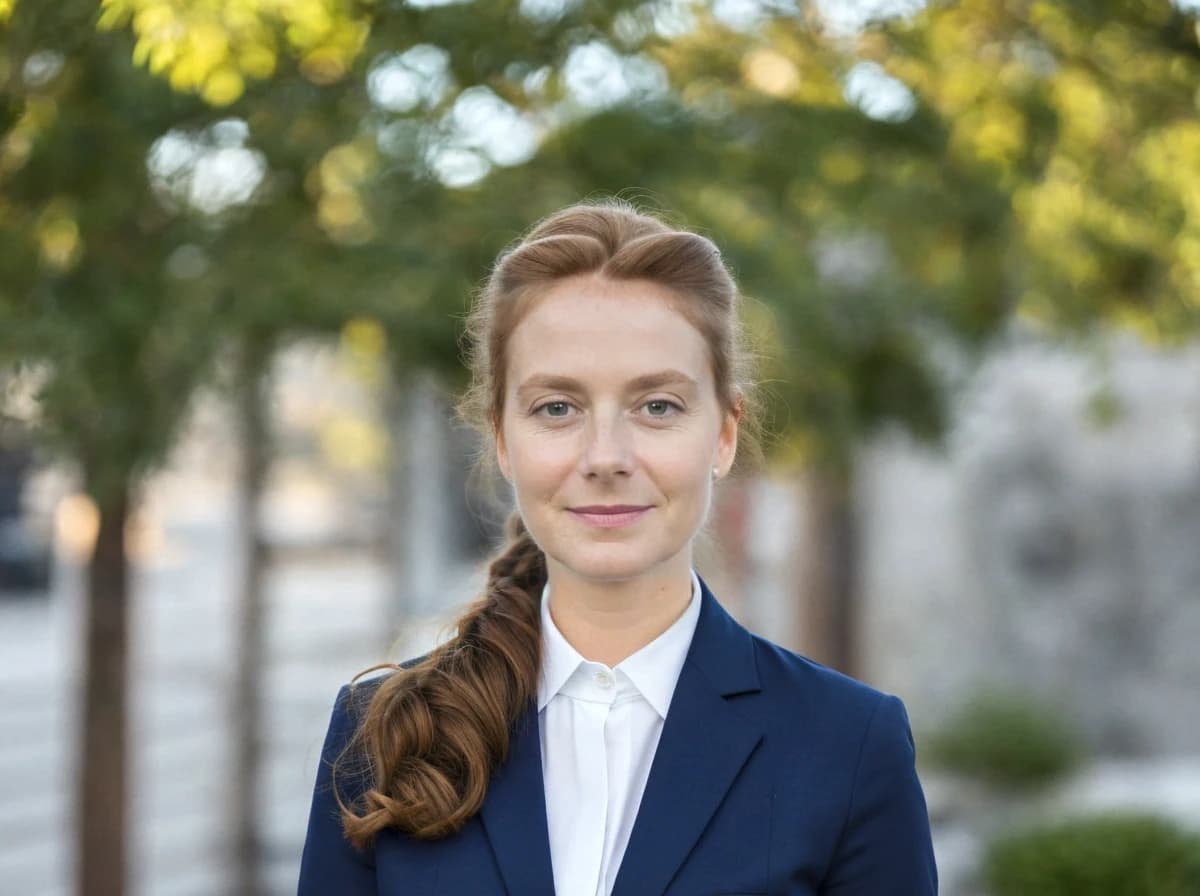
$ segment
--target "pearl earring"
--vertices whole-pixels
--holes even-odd
[[[712,474],[714,478],[718,478],[719,476],[719,471],[718,467],[713,467],[712,472]]]

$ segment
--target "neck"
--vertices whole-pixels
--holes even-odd
[[[580,579],[550,570],[550,613],[555,625],[570,644],[586,659],[613,667],[661,635],[683,614],[692,597],[691,568],[689,564],[662,577],[614,584]]]

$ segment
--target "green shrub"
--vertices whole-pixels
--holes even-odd
[[[1026,696],[989,690],[978,694],[951,716],[943,728],[926,737],[922,750],[931,762],[944,768],[976,777],[994,786],[1030,788],[1062,776],[1077,766],[1085,753],[1073,729],[1063,717]]]
[[[983,875],[989,896],[1197,896],[1200,892],[1200,836],[1184,831],[1166,820],[1147,814],[1099,814],[1051,824],[1045,824],[1002,836],[986,847]]]

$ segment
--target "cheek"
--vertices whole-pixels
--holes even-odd
[[[703,452],[696,450],[686,450],[682,448],[665,453],[648,463],[652,475],[665,486],[678,493],[699,493],[703,491],[707,480],[711,475],[711,465]]]
[[[573,447],[566,441],[527,436],[523,438],[519,436],[509,442],[508,455],[510,469],[518,486],[525,492],[539,492],[553,489],[574,468],[576,457]]]

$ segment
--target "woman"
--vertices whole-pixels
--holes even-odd
[[[320,765],[300,873],[300,896],[492,896],[706,896],[712,894],[919,896],[936,893],[936,874],[908,719],[901,702],[753,635],[732,619],[692,568],[693,540],[706,522],[714,483],[731,471],[741,430],[744,452],[754,449],[755,406],[737,319],[737,290],[714,244],[618,202],[571,206],[542,221],[496,264],[468,322],[474,380],[458,411],[493,441],[496,460],[516,499],[505,548],[490,564],[486,592],[458,621],[456,637],[384,676],[343,688],[336,702]]]

